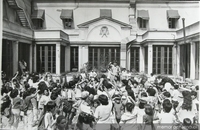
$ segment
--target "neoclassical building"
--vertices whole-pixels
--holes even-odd
[[[26,61],[31,72],[35,71],[39,72],[46,71],[59,74],[63,72],[80,70],[84,63],[88,63],[91,69],[94,68],[101,70],[110,62],[116,61],[120,66],[130,70],[134,69],[139,72],[160,74],[184,76],[188,78],[199,80],[200,61],[199,53],[200,47],[199,48],[200,33],[199,1],[180,1],[146,0],[57,0],[3,0],[3,30],[2,70],[11,75],[18,69],[18,61],[22,59]]]

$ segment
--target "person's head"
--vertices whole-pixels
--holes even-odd
[[[16,85],[17,83],[17,79],[13,79],[13,84]]]
[[[93,105],[96,109],[100,104],[100,103],[98,99],[97,99],[93,101]]]
[[[48,112],[52,112],[53,114],[56,106],[56,103],[52,101],[49,101],[46,105],[46,111]]]
[[[82,100],[86,100],[89,96],[90,95],[88,91],[83,91],[81,94],[81,98]]]
[[[48,88],[45,82],[44,83],[43,81],[39,83],[38,86],[38,90],[39,90],[38,94],[45,94],[45,90],[49,89]]]
[[[116,66],[117,66],[117,62],[114,62],[113,65]]]
[[[147,104],[146,106],[145,104],[145,113],[150,116],[153,116],[154,112],[153,113],[153,109],[151,105]]]
[[[156,92],[154,88],[151,87],[147,89],[147,92],[149,96],[155,96]]]
[[[10,94],[10,97],[13,98],[17,97],[19,93],[17,89],[13,89]]]
[[[55,88],[57,88],[57,84],[53,82],[50,86],[49,89],[51,91]]]
[[[31,87],[30,86],[27,82],[25,83],[24,84],[25,90],[27,90]]]
[[[29,89],[30,94],[35,94],[36,92],[36,88],[30,88],[30,91]]]
[[[169,113],[170,112],[172,108],[172,104],[170,103],[166,103],[163,108],[164,110],[164,112]]]
[[[70,89],[74,88],[75,86],[74,87],[75,83],[74,81],[69,81],[67,88]]]
[[[29,91],[24,91],[22,96],[24,100],[28,95],[29,97],[30,93]]]
[[[112,88],[112,85],[106,80],[104,80],[103,83],[104,86],[108,89]]]
[[[127,85],[126,86],[128,85],[128,81],[124,79],[125,80],[122,80],[123,85]]]
[[[147,104],[147,101],[143,100],[140,100],[139,103],[139,107],[140,109],[144,109],[146,104]]]
[[[192,99],[195,99],[197,96],[197,92],[195,91],[191,91],[191,95]]]
[[[137,87],[139,83],[135,80],[133,80],[132,83],[135,88]]]
[[[183,100],[182,109],[189,110],[191,111],[192,107],[192,100],[191,93],[188,91],[184,91],[182,92],[183,96]]]
[[[189,118],[184,118],[183,121],[183,125],[185,126],[189,126],[193,123],[192,122]]]
[[[178,89],[179,87],[179,85],[175,84],[174,87],[174,89]]]
[[[59,115],[61,116],[58,116],[56,121],[56,125],[59,130],[65,130],[67,124],[66,123],[66,119],[63,115]]]
[[[56,100],[58,98],[58,94],[57,94],[54,92],[52,92],[50,96],[51,101],[52,100]]]
[[[196,86],[195,87],[196,91],[199,91],[199,85],[198,85]]]
[[[154,76],[154,73],[149,74],[152,76]]]
[[[82,126],[82,124],[89,124],[89,126],[92,122],[96,121],[95,120],[94,116],[91,115],[87,113],[83,112],[81,112],[78,117],[78,124],[81,124],[79,125],[77,126],[80,127]],[[80,129],[82,129],[81,127]]]
[[[168,92],[166,90],[163,94],[166,98],[170,98],[171,96],[172,95]]]
[[[147,93],[146,92],[142,92],[141,95],[141,97],[147,97]]]
[[[131,113],[135,106],[133,103],[128,103],[130,102],[126,103],[125,107],[126,111]]]
[[[108,97],[106,95],[102,94],[100,95],[99,95],[98,99],[101,104],[104,105],[108,105]]]

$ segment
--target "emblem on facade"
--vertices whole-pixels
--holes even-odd
[[[104,26],[103,26],[100,31],[100,35],[102,35],[102,37],[106,36],[106,38],[108,34],[109,35],[108,27]]]

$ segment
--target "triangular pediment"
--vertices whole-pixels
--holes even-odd
[[[123,22],[120,21],[112,18],[110,17],[101,17],[94,19],[83,23],[78,25],[79,28],[87,28],[92,24],[96,22],[98,22],[105,19],[109,21],[113,22],[119,25],[123,28],[131,28],[132,26]]]

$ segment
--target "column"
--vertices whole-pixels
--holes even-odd
[[[150,75],[152,72],[153,67],[152,63],[153,59],[153,48],[152,44],[149,43],[148,46],[148,74]]]
[[[140,67],[139,70],[140,72],[144,72],[145,71],[145,67],[144,56],[144,47],[142,46],[140,46],[140,53],[139,51],[140,59],[139,60],[140,64],[139,62]]]
[[[191,52],[190,59],[191,59],[190,62],[190,77],[191,79],[195,79],[195,46],[194,42],[189,43],[191,44],[191,49],[190,54]]]
[[[130,31],[131,36],[136,36],[137,25],[137,21],[135,17],[133,16],[135,15],[129,15],[129,23],[132,27],[132,29]]]
[[[71,58],[70,60],[71,56],[70,54],[71,54],[70,50],[71,52],[70,45],[66,45],[68,46],[65,46],[65,71],[70,71],[70,66],[71,68],[70,64],[71,66]]]
[[[37,54],[36,46],[37,48],[36,43],[34,43],[33,46],[33,52],[34,60],[34,64],[33,71],[36,72],[37,72],[37,61],[36,52]],[[38,55],[39,55],[39,54],[38,53]]]
[[[177,62],[177,56],[178,58],[177,50],[177,45],[175,42],[174,45],[172,48],[172,74],[177,76],[177,67],[178,69],[177,65],[178,67]]]
[[[127,63],[126,61],[127,65],[126,66],[129,71],[130,69],[130,59],[131,61],[130,54],[130,47],[128,47],[127,54]]]
[[[134,35],[135,36],[136,35],[137,25],[137,21],[135,15],[136,17],[136,2],[134,1],[130,1],[129,16],[129,23],[132,27],[131,32],[130,32],[132,36]]]
[[[60,43],[56,43],[56,74],[60,74],[60,55],[61,51],[60,50],[61,48]]]
[[[0,49],[1,53],[0,54],[0,61],[2,62],[2,47],[3,41],[2,43],[3,39],[3,28],[2,30],[3,26],[3,21],[2,23],[3,19],[2,14],[4,13],[2,13],[0,19],[1,20],[0,25],[0,29],[1,27],[0,32],[1,40]],[[3,11],[3,1],[0,1],[0,12],[4,12]],[[0,65],[0,70],[2,70],[2,63]],[[0,103],[2,104],[3,103],[1,99]],[[2,80],[1,74],[0,77]]]
[[[33,53],[33,44],[30,44],[30,53],[29,64],[30,62],[29,69],[30,73],[32,73],[33,65],[33,58],[34,60]]]
[[[177,62],[175,63],[177,63],[176,66],[177,64],[176,68],[177,76],[180,76],[180,45],[177,44],[176,57]]]
[[[79,71],[83,68],[83,64],[87,63],[88,61],[88,45],[80,45],[79,48]]]
[[[126,44],[125,43],[121,43],[120,54],[120,65],[122,68],[126,68]]]
[[[13,73],[16,73],[18,70],[18,66],[19,64],[18,61],[19,63],[18,58],[18,51],[19,41],[12,41],[13,43]]]

